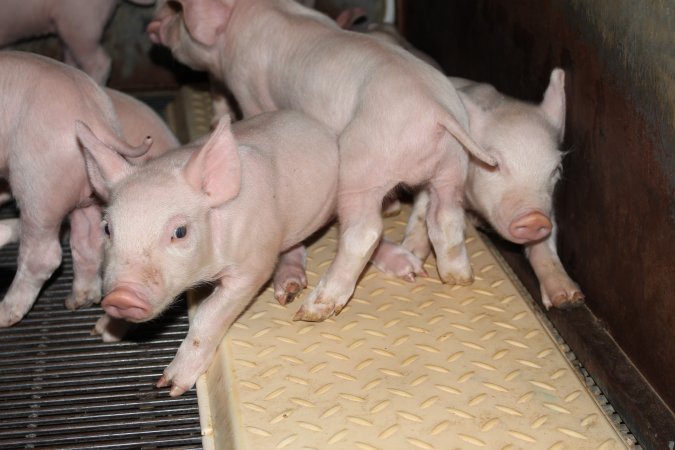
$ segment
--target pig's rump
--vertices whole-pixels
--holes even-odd
[[[62,214],[73,208],[78,202],[87,200],[91,193],[87,183],[84,162],[77,143],[74,131],[75,120],[92,117],[97,119],[92,121],[101,134],[119,133],[116,116],[109,98],[80,72],[42,57],[14,52],[1,52],[0,57],[0,85],[12,87],[3,91],[3,107],[0,113],[0,134],[5,142],[0,149],[0,163],[3,174],[9,171],[9,181],[20,208],[34,209],[40,207],[34,203],[44,199],[44,207],[51,209],[63,209]],[[53,183],[60,185],[58,189],[50,188]]]
[[[2,243],[20,239],[17,273],[0,307],[0,326],[8,326],[21,319],[31,307],[41,287],[61,262],[60,227],[66,216],[70,218],[70,245],[74,259],[74,273],[73,290],[66,300],[66,307],[73,309],[99,301],[101,283],[99,271],[101,252],[100,210],[86,172],[85,163],[75,129],[77,120],[86,120],[97,133],[127,157],[140,157],[146,153],[152,142],[146,133],[161,129],[153,126],[143,134],[144,144],[137,147],[130,146],[121,139],[121,128],[113,104],[107,94],[86,74],[74,68],[42,56],[22,52],[2,51],[0,57],[0,175],[6,178],[21,213],[20,223],[4,223]],[[142,117],[136,117],[136,127],[141,128],[152,119],[154,125],[162,121],[157,116],[151,118],[144,110]],[[140,105],[132,102],[124,114],[130,113]],[[162,129],[163,138],[171,139],[170,131]],[[163,141],[155,150],[155,155],[166,145]]]

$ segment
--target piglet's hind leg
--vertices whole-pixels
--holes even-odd
[[[102,259],[102,234],[100,228],[101,214],[98,206],[92,205],[88,207],[76,209],[70,214],[70,223],[71,227],[70,242],[73,257],[74,277],[72,291],[66,300],[65,304],[68,309],[72,310],[91,305],[93,303],[100,301],[102,284],[99,272]]]
[[[473,275],[464,240],[465,223],[463,210],[461,206],[461,191],[456,184],[432,184],[429,191],[430,197],[429,209],[427,215],[427,223],[429,236],[436,254],[439,276],[443,282],[452,285],[470,285],[473,281]]]
[[[17,272],[3,300],[0,304],[0,327],[8,327],[21,320],[28,312],[36,300],[43,285],[60,265],[62,252],[59,240],[59,233],[60,223],[44,224],[31,218],[29,214],[24,214],[21,225],[21,232]]]
[[[291,302],[303,289],[307,287],[307,279],[305,271],[306,265],[306,248],[302,245],[298,245],[281,254],[275,270],[273,278],[274,296],[281,305]]]
[[[431,248],[426,221],[429,205],[429,194],[427,190],[421,190],[415,197],[413,207],[408,221],[402,246],[410,251],[414,255],[424,262],[431,252]]]
[[[358,277],[363,270],[379,241],[382,231],[381,205],[383,196],[374,190],[353,194],[341,194],[339,209],[340,235],[336,257],[316,287],[306,299],[301,307],[294,316],[294,320],[321,321],[326,319],[334,314],[338,314],[345,306],[354,291]]]

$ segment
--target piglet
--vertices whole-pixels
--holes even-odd
[[[100,141],[85,124],[79,123],[77,134],[85,149],[89,176],[97,193],[110,201],[104,216],[103,228],[107,236],[103,286],[105,295],[102,306],[109,316],[135,322],[147,321],[157,316],[182,292],[195,285],[213,282],[214,292],[199,304],[186,337],[173,360],[157,383],[158,387],[172,385],[170,395],[175,396],[184,393],[208,367],[219,343],[229,327],[271,276],[279,253],[291,249],[330,220],[335,212],[338,165],[336,136],[317,122],[293,111],[265,113],[231,126],[229,117],[223,117],[212,135],[204,142],[172,151],[143,165],[133,166],[113,150],[109,143]]]
[[[527,256],[540,283],[542,301],[546,307],[568,307],[582,303],[584,296],[578,286],[567,274],[557,254],[556,241],[556,225],[552,203],[554,187],[562,172],[562,153],[557,149],[563,141],[566,109],[565,104],[564,73],[563,69],[553,69],[542,104],[534,105],[514,99],[499,92],[492,86],[460,78],[449,77],[468,112],[471,136],[500,160],[497,167],[489,167],[475,159],[470,159],[469,172],[465,188],[465,205],[507,240],[524,245]],[[415,255],[424,260],[431,251],[424,219],[429,206],[428,192],[422,191],[417,195],[413,212],[408,225],[403,248],[383,240],[374,253],[371,262],[381,270],[412,282],[416,275],[427,275]],[[361,8],[351,8],[343,11],[335,20],[341,27],[360,31],[402,47],[434,66],[439,67],[436,62],[410,44],[391,25],[368,22]]]
[[[64,43],[65,62],[70,65],[81,68],[101,85],[105,84],[110,71],[111,59],[100,43],[105,26],[114,12],[118,0],[1,0],[0,5],[0,48],[7,46],[20,40],[56,33]],[[141,5],[151,5],[155,0],[136,0],[132,2]]]
[[[582,302],[584,296],[578,286],[567,274],[558,256],[556,248],[556,225],[553,208],[553,196],[554,188],[561,175],[563,153],[559,150],[564,134],[566,107],[563,69],[554,69],[541,104],[534,105],[504,95],[490,85],[457,78],[451,78],[469,114],[471,135],[498,159],[499,165],[493,168],[474,160],[470,163],[465,192],[466,207],[475,212],[505,239],[525,246],[526,254],[540,283],[542,301],[547,308],[554,307],[560,308],[573,306]],[[425,259],[431,251],[422,218],[426,212],[428,199],[423,192],[416,201],[403,245],[418,257]]]
[[[20,242],[17,272],[0,306],[0,327],[10,326],[20,320],[32,306],[42,286],[61,262],[60,227],[65,217],[69,215],[74,265],[73,290],[66,300],[66,307],[75,308],[90,304],[100,298],[99,251],[102,239],[99,232],[100,212],[87,179],[83,158],[74,131],[75,120],[89,120],[93,129],[128,157],[138,157],[147,152],[151,142],[150,137],[140,147],[131,147],[121,139],[122,134],[112,102],[102,89],[83,72],[48,58],[28,53],[3,51],[0,56],[0,174],[9,181],[11,191],[21,212],[19,238]]]

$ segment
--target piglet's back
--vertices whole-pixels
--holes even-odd
[[[29,53],[10,51],[0,51],[0,83],[11,88],[3,91],[3,109],[14,111],[13,115],[19,119],[26,118],[31,114],[45,113],[41,120],[70,120],[69,127],[73,128],[72,115],[83,121],[89,117],[78,117],[85,112],[91,114],[95,112],[102,114],[107,121],[117,126],[116,119],[112,104],[104,93],[93,80],[81,71],[46,57]],[[17,103],[8,105],[14,99]],[[58,93],[58,99],[53,97]],[[24,114],[17,114],[18,110]],[[8,97],[8,93],[14,94]]]
[[[242,159],[253,158],[265,160],[252,165],[258,168],[252,170],[242,178],[242,191],[248,190],[246,185],[255,190],[266,189],[273,195],[268,206],[276,210],[275,219],[284,225],[284,248],[294,245],[329,221],[335,213],[338,169],[338,151],[336,137],[327,127],[299,112],[293,111],[278,111],[263,114],[233,125],[233,132],[238,142]],[[254,151],[248,152],[245,147],[251,147]]]

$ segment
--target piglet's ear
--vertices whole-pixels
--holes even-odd
[[[210,46],[214,44],[219,34],[225,29],[231,13],[231,6],[226,5],[218,0],[180,0],[183,10],[183,16],[187,30],[194,40],[205,46]]]
[[[559,68],[555,68],[551,73],[549,85],[544,95],[544,98],[540,106],[543,112],[549,121],[558,131],[558,141],[562,142],[564,135],[565,125],[566,105],[564,81],[565,75],[564,71]]]
[[[183,170],[183,174],[188,184],[197,192],[201,192],[207,196],[210,207],[216,207],[238,196],[241,184],[241,164],[236,141],[231,131],[229,115],[225,115],[220,120],[216,128],[204,146],[198,150],[194,151]]]
[[[108,201],[110,196],[111,187],[120,180],[127,176],[132,170],[131,166],[118,152],[101,141],[98,138],[86,124],[80,121],[76,121],[75,128],[76,136],[82,147],[86,165],[87,172],[91,183],[95,191],[104,201]]]
[[[340,28],[347,29],[351,29],[356,25],[364,23],[368,21],[367,13],[364,8],[356,7],[345,9],[337,16],[335,20],[337,24]]]

